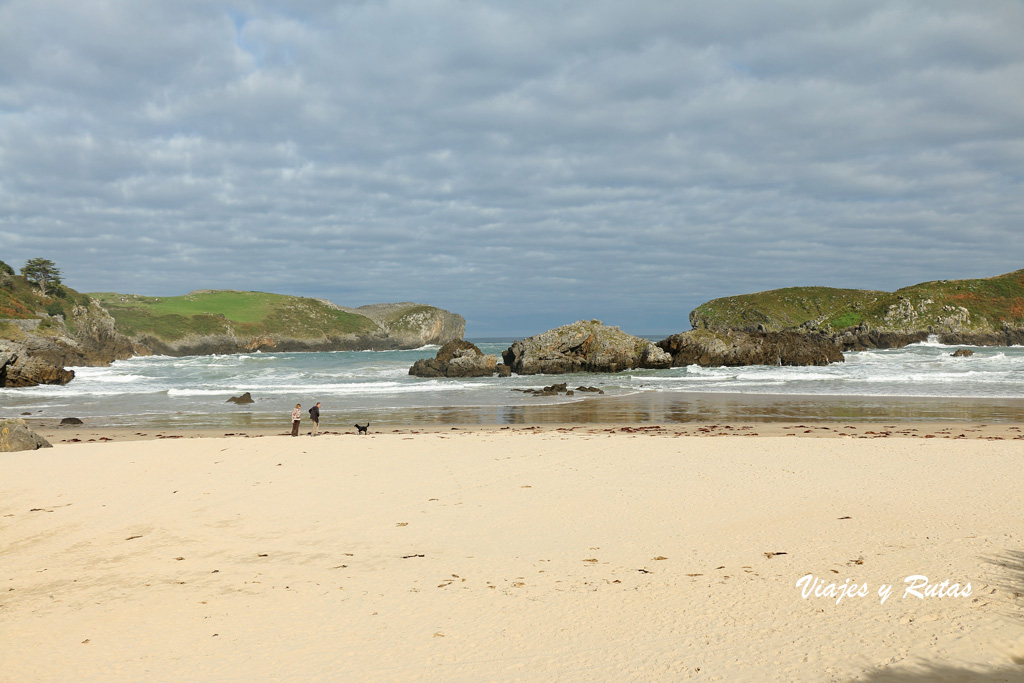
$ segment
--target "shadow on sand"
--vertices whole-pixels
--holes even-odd
[[[976,670],[960,667],[931,664],[922,664],[912,670],[880,669],[868,673],[851,680],[857,683],[1024,683],[1024,653],[1007,654],[1012,663],[993,669]],[[1007,617],[1020,619],[1019,605],[1024,594],[1024,551],[1007,551],[1001,555],[983,558],[986,562],[994,567],[998,575],[990,584],[1006,594],[1009,598],[1006,609]]]

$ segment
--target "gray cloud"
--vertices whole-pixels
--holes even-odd
[[[582,317],[597,317],[640,333],[684,330],[688,311],[707,298],[800,284],[891,289],[929,279],[993,275],[1021,268],[1024,159],[1024,8],[1002,2],[561,3],[435,2],[107,2],[99,6],[58,0],[8,0],[0,6],[0,257],[16,266],[35,255],[55,259],[75,288],[169,295],[200,287],[255,289],[324,296],[349,306],[388,300],[421,300],[464,313],[471,334],[532,333]]]

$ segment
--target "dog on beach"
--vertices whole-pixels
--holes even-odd
[[[367,434],[367,430],[370,425],[368,422],[366,425],[362,425],[356,424],[354,425],[356,428],[359,435]]]

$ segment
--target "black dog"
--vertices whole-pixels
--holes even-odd
[[[370,425],[368,422],[366,425],[361,425],[357,424],[353,425],[358,429],[357,433],[361,435],[363,434],[367,434],[367,430]]]

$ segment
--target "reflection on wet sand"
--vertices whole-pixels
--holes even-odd
[[[843,396],[815,396],[645,392],[626,396],[597,396],[575,401],[554,403],[539,397],[534,405],[397,408],[377,407],[360,411],[333,411],[325,405],[322,422],[329,429],[346,429],[356,422],[396,426],[411,425],[635,424],[682,423],[781,422],[797,420],[807,422],[953,422],[1024,423],[1024,399],[1001,398],[973,399]],[[205,428],[262,429],[290,426],[286,416],[246,411],[231,414],[215,413],[208,414],[184,413],[132,416],[130,424],[109,423],[103,426],[121,427],[201,429]],[[308,420],[303,420],[302,429],[308,428]],[[99,419],[91,423],[100,427]]]

